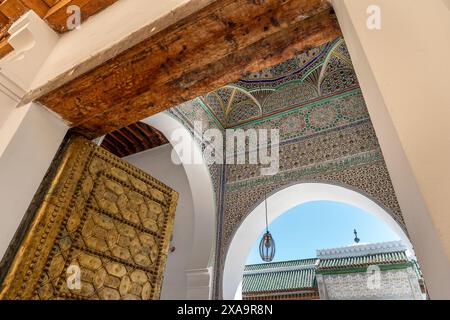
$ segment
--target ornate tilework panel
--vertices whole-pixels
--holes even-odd
[[[350,58],[344,42],[341,38],[322,47],[313,49],[271,68],[252,74],[246,78],[234,84],[227,86],[207,95],[203,99],[210,114],[220,122],[224,128],[233,128],[249,122],[253,123],[268,116],[283,112],[291,108],[315,102],[326,98],[331,95],[335,95],[358,87],[358,82],[352,67]]]
[[[259,129],[280,129],[280,170],[275,176],[261,176],[259,165],[226,165],[224,171],[222,165],[211,166],[210,170],[215,188],[218,211],[218,231],[215,273],[216,297],[220,297],[221,274],[227,248],[235,231],[251,210],[263,200],[264,196],[292,184],[306,182],[321,182],[342,185],[366,195],[385,208],[404,230],[405,225],[385,163],[346,47],[342,38],[328,44],[301,54],[290,60],[273,67],[251,75],[234,84],[175,108],[170,112],[192,131],[194,121],[199,120],[204,123],[203,131],[208,128]],[[200,137],[199,133],[193,131],[193,136]],[[204,142],[198,141],[205,148]]]
[[[379,285],[369,289],[368,284],[370,274],[364,273],[356,273],[333,275],[324,275],[323,280],[323,286],[326,290],[328,296],[327,298],[331,300],[350,300],[354,299],[363,300],[418,300],[422,299],[421,291],[419,286],[417,277],[411,268],[406,269],[392,270],[380,272],[380,281]]]
[[[350,157],[355,154],[368,155],[375,150],[380,160],[381,156],[375,133],[369,121],[364,121],[355,125],[337,130],[333,130],[326,134],[319,134],[303,139],[292,140],[280,146],[280,172],[285,172],[296,169],[303,168],[310,168],[304,172],[311,172],[318,170],[318,166],[325,169],[325,164],[329,164],[337,160]],[[226,173],[227,186],[234,189],[238,188],[238,185],[244,186],[249,185],[251,179],[258,178],[260,170],[258,165],[244,164],[242,165],[228,165]],[[276,179],[277,175],[271,178]],[[371,157],[369,161],[374,160]]]

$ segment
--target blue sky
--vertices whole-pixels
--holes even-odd
[[[288,211],[272,222],[269,228],[276,243],[276,255],[274,261],[280,261],[309,258],[314,258],[316,254],[316,249],[333,248],[352,244],[354,239],[353,230],[357,229],[361,243],[368,243],[400,240],[399,236],[387,225],[383,221],[361,209],[341,203],[328,201],[316,201],[300,205]],[[264,231],[262,230],[261,235],[255,243],[247,260],[247,264],[263,263],[259,256],[259,243]]]

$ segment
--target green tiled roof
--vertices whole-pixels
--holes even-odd
[[[331,269],[338,269],[347,268],[362,267],[370,265],[397,264],[403,263],[407,263],[408,259],[405,252],[404,251],[398,252],[382,253],[369,255],[349,257],[342,258],[326,259],[321,259],[318,266],[318,270]]]
[[[409,262],[405,252],[391,252],[339,258],[321,259],[310,259],[251,265],[246,266],[244,272],[242,288],[243,294],[282,291],[289,291],[316,288],[316,272],[342,272],[352,272],[356,269],[366,267],[372,265],[400,266]],[[355,269],[352,271],[346,270],[349,269]]]
[[[249,265],[245,266],[245,272],[250,271],[262,270],[275,269],[290,267],[302,266],[313,265],[316,263],[317,259],[313,258],[312,259],[294,260],[290,261],[276,262],[259,264]]]
[[[244,293],[251,293],[277,291],[298,290],[312,288],[316,287],[315,274],[315,265],[316,259],[308,259],[302,260],[281,262],[246,266],[243,279],[242,292]]]

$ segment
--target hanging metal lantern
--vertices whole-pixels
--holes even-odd
[[[265,199],[266,227],[266,232],[261,240],[259,248],[260,256],[262,260],[266,262],[270,262],[274,260],[276,248],[275,246],[275,242],[268,228],[268,223],[267,202],[267,196]]]
[[[276,249],[275,247],[275,243],[273,238],[269,231],[267,231],[264,235],[260,243],[260,247],[259,247],[261,259],[266,262],[272,262],[274,258]]]

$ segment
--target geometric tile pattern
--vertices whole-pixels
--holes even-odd
[[[381,272],[380,285],[369,289],[367,284],[370,279],[370,275],[365,272],[360,273],[342,274],[336,274],[324,275],[323,285],[327,289],[328,299],[333,300],[423,300],[423,297],[417,276],[411,266],[405,269],[394,269]]]
[[[270,117],[276,117],[282,112],[322,99],[359,87],[357,79],[352,66],[350,56],[342,38],[338,39],[322,46],[302,53],[294,58],[274,67],[252,74],[241,80],[212,92],[201,98],[209,112],[213,115],[220,127],[225,128],[235,128],[247,124],[253,124],[260,120]],[[333,117],[332,108],[328,110],[321,110],[311,114],[310,120],[312,127],[320,128],[321,116]]]

